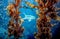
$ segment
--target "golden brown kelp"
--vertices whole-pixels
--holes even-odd
[[[20,14],[19,11],[19,5],[21,0],[15,0],[15,4],[11,4],[7,6],[7,10],[8,9],[11,20],[10,19],[8,26],[9,24],[8,29],[8,35],[9,37],[13,35],[14,35],[14,37],[15,39],[19,39],[19,38],[22,34],[24,29],[21,27],[21,19],[19,15]],[[20,24],[19,22],[20,19]]]
[[[51,39],[52,33],[51,34],[51,29],[52,25],[50,24],[50,20],[53,19],[57,20],[55,19],[57,19],[57,15],[55,10],[56,10],[54,6],[53,5],[59,1],[55,0],[36,0],[34,1],[38,2],[38,6],[36,6],[28,2],[25,3],[33,8],[38,8],[40,11],[40,13],[37,13],[39,17],[37,20],[37,26],[38,30],[37,34],[34,35],[36,35],[35,38],[38,39]]]

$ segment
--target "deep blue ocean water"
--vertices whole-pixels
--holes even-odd
[[[29,2],[35,5],[39,5],[33,0],[22,0],[20,5],[23,6],[29,7],[27,8],[20,8],[19,10],[21,14],[19,15],[23,18],[21,19],[24,19],[24,21],[22,25],[24,27],[24,31],[23,36],[21,39],[34,39],[34,32],[37,32],[36,21],[38,17],[37,13],[36,15],[36,10],[37,10],[39,9],[32,8],[25,4],[25,1]],[[7,7],[9,3],[14,3],[14,0],[0,0],[0,39],[6,39],[8,36],[7,31],[8,33],[7,29],[8,31],[8,25],[10,18],[8,14],[7,16],[8,11],[7,13],[6,7]],[[60,28],[59,30],[60,26],[60,21],[57,21],[52,19],[51,22],[53,25],[55,22],[56,25],[52,27],[52,36],[55,37],[57,36],[57,38],[59,34],[60,36]],[[56,5],[56,7],[60,7],[60,3],[59,1]],[[58,14],[59,15],[60,17],[60,14]],[[13,39],[12,37],[11,39]]]

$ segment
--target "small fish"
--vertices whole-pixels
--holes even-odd
[[[24,14],[25,16],[25,17],[21,19],[28,20],[30,23],[30,21],[35,19],[35,17],[31,15],[29,15]]]

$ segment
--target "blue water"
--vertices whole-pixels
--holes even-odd
[[[24,19],[24,22],[23,22],[22,27],[24,27],[24,33],[23,33],[23,37],[21,39],[34,39],[34,32],[37,32],[36,21],[38,17],[38,15],[36,14],[36,11],[38,9],[32,8],[25,4],[25,0],[23,0],[21,1],[21,4],[20,4],[21,6],[25,6],[29,8],[21,8],[19,9],[20,12],[21,13],[20,16],[22,17],[22,20],[23,18],[26,18],[26,19]],[[6,39],[8,35],[7,34],[8,31],[7,30],[8,29],[8,23],[9,23],[10,18],[9,15],[7,15],[8,12],[7,12],[6,8],[8,6],[9,3],[14,3],[14,1],[13,0],[0,0],[0,39]],[[59,33],[60,32],[59,28],[60,28],[60,22],[55,20],[51,20],[51,22],[53,25],[55,23],[57,24],[54,27],[52,27],[53,38],[55,35],[57,35],[57,33]],[[38,5],[34,0],[26,0],[27,1],[35,5]],[[60,4],[60,2],[59,2],[56,4],[56,7],[60,7],[59,3]],[[27,17],[29,18],[28,20]],[[60,16],[60,14],[58,14]],[[27,16],[27,17],[24,16]],[[29,20],[29,19],[31,19]],[[11,38],[12,39],[12,38]]]

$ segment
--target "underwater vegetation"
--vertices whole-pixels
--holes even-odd
[[[21,2],[19,2],[19,4],[17,5],[17,2],[14,1],[14,0],[9,0],[7,1],[7,0],[5,0],[3,1],[3,0],[0,0],[0,39],[6,39],[7,37],[9,37],[8,35],[8,28],[10,25],[9,26],[11,19],[14,23],[12,23],[15,26],[17,22],[21,26],[21,28],[23,28],[24,29],[23,32],[21,33],[22,35],[20,37],[18,37],[19,39],[36,39],[39,35],[38,35],[39,32],[41,34],[40,32],[38,31],[39,29],[37,28],[37,19],[41,17],[41,20],[42,20],[42,18],[44,18],[44,20],[47,20],[47,19],[45,19],[45,18],[49,18],[49,20],[48,20],[48,24],[51,24],[53,27],[50,28],[51,29],[52,37],[53,39],[55,39],[55,37],[57,38],[58,37],[59,38],[59,36],[58,35],[60,35],[59,33],[60,33],[60,29],[59,29],[60,28],[60,19],[59,19],[60,13],[59,13],[60,10],[59,9],[60,8],[60,5],[59,4],[60,4],[59,0],[57,3],[56,0],[53,1],[53,3],[55,3],[55,4],[53,4],[53,7],[52,8],[53,8],[52,10],[53,10],[54,13],[51,12],[51,14],[48,14],[46,13],[47,10],[49,10],[48,12],[51,11],[49,9],[51,9],[50,7],[49,9],[46,9],[47,6],[46,7],[44,6],[45,4],[47,5],[48,4],[49,5],[49,7],[52,6],[52,5],[48,4],[49,3],[52,1],[48,2],[49,0],[47,1],[48,3],[46,4],[46,2],[42,1],[43,3],[38,3],[38,1],[36,0],[36,1],[34,0],[32,1],[32,0],[23,0]],[[9,10],[6,9],[8,5],[9,7],[10,3],[12,4],[16,4],[16,6],[13,5],[14,6],[14,10],[16,10],[16,8],[18,13],[20,13],[17,15],[14,13],[15,14],[15,16],[19,17],[19,19],[15,20],[16,19],[16,17],[14,17],[12,18],[12,16],[14,16],[14,15],[11,15],[9,14],[10,12],[8,12]],[[42,7],[37,8],[38,6],[41,6],[40,4],[42,4],[43,8]],[[11,36],[10,39],[14,39],[14,36]],[[57,13],[55,14],[55,9],[57,9],[58,8],[58,10],[56,11]],[[44,13],[43,13],[44,15],[41,14],[41,12],[43,10]],[[22,23],[20,24],[21,21],[22,20]],[[18,7],[18,9],[16,7]],[[42,15],[42,17],[40,15]],[[38,22],[40,22],[39,20]],[[11,2],[9,3],[9,2]],[[19,7],[19,6],[21,6]],[[56,8],[56,7],[58,7]],[[41,9],[42,8],[42,10]],[[43,17],[43,16],[45,16]],[[46,17],[44,18],[44,17]],[[20,18],[22,18],[20,19]],[[56,19],[56,18],[58,18]],[[18,20],[18,22],[17,21]],[[35,37],[37,37],[35,38]],[[37,2],[36,1],[37,1]],[[40,1],[39,1],[40,2]],[[52,3],[51,3],[52,4]],[[13,9],[13,8],[12,9]],[[43,9],[44,8],[44,9]],[[41,10],[41,11],[40,11]],[[14,12],[14,11],[13,11]],[[45,14],[44,14],[45,13]],[[47,15],[46,14],[47,14]],[[53,14],[53,15],[52,15]],[[46,16],[45,15],[46,15]],[[57,16],[57,17],[56,17]],[[56,17],[56,18],[55,17]],[[14,18],[14,19],[13,18]],[[12,19],[13,19],[13,20]],[[23,20],[22,20],[23,19]],[[15,22],[16,22],[16,23]],[[40,26],[40,25],[39,25]],[[40,27],[39,27],[40,28]],[[4,38],[3,37],[4,37]]]

